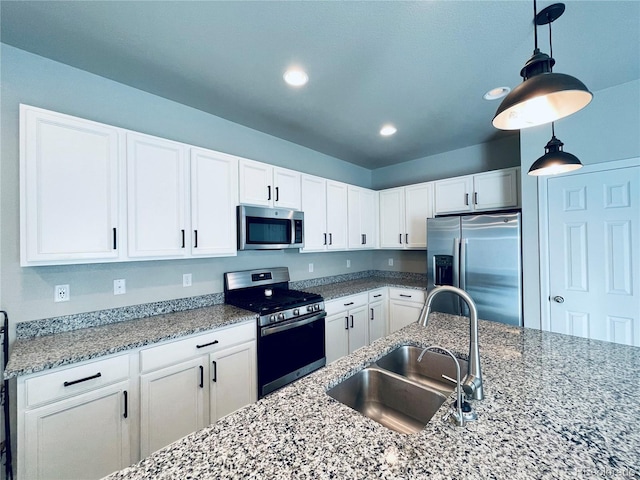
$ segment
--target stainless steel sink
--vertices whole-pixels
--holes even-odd
[[[438,391],[448,396],[451,392],[455,391],[456,368],[452,358],[447,355],[429,351],[425,353],[421,362],[416,361],[424,348],[405,345],[399,347],[376,361],[377,366],[407,378],[414,382]],[[459,359],[461,375],[463,378],[468,367],[468,362]],[[454,382],[449,381],[442,377],[443,374],[451,378]]]
[[[440,392],[417,384],[403,377],[375,366],[371,366],[360,371],[329,390],[328,395],[388,428],[401,433],[416,433],[423,429],[447,398]]]

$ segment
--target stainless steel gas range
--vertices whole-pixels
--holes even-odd
[[[257,313],[257,342],[258,396],[262,398],[269,393],[325,365],[325,320],[324,302],[321,295],[289,289],[289,274],[287,266],[267,269],[230,272],[224,274],[224,284],[225,302]]]

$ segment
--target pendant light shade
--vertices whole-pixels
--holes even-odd
[[[552,137],[545,147],[545,154],[535,161],[529,170],[528,174],[534,176],[553,175],[567,172],[579,169],[583,166],[578,158],[570,153],[563,151],[563,142],[556,138],[552,123]]]
[[[536,13],[536,4],[534,0],[535,46],[533,54],[522,69],[520,73],[524,82],[514,88],[504,99],[498,109],[492,121],[494,127],[504,130],[517,130],[544,124],[563,118],[580,110],[590,103],[593,95],[581,81],[567,74],[555,73],[551,70],[556,61],[550,56],[539,51],[537,44],[537,25],[549,24],[549,35],[550,47],[552,53],[551,34],[551,23],[563,14],[565,8],[564,4],[560,3],[548,6],[539,13]]]

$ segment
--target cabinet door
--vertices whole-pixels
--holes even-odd
[[[330,315],[325,318],[325,343],[326,363],[328,364],[345,356],[349,353],[348,335],[349,327],[349,318],[346,311]]]
[[[386,309],[383,301],[377,301],[369,304],[369,329],[368,327],[369,335],[369,344],[380,338],[384,337],[386,334],[386,324],[387,320],[386,315]]]
[[[517,168],[507,169],[489,172],[482,174],[474,175],[474,195],[473,202],[476,210],[498,209],[502,208],[517,207],[519,203],[518,198],[518,187]]]
[[[375,192],[370,190],[353,186],[348,186],[348,249],[369,249],[375,247]]]
[[[458,177],[434,182],[435,196],[435,214],[442,214],[458,212],[469,212],[473,210],[473,205],[471,197],[473,190],[473,179],[470,175],[463,177]]]
[[[273,174],[273,207],[286,208],[297,210],[301,210],[301,173],[292,170],[274,167]]]
[[[181,144],[153,137],[127,133],[127,166],[129,257],[184,257],[188,251],[186,247],[191,238],[186,225],[188,198],[185,147]]]
[[[263,163],[245,159],[239,159],[239,200],[241,204],[245,204],[263,206],[273,206],[274,193],[272,184],[273,176],[273,167]]]
[[[76,263],[118,258],[119,209],[119,167],[120,155],[119,132],[116,128],[68,116],[21,105],[21,159],[20,163],[21,197],[21,265]]]
[[[433,217],[433,183],[424,183],[405,187],[405,221],[406,227],[405,248],[426,249],[427,243],[426,219]]]
[[[327,216],[326,193],[326,180],[319,177],[307,175],[302,175],[301,184],[302,209],[304,213],[304,246],[303,251],[317,251],[326,250],[327,246]]]
[[[419,303],[407,302],[391,299],[389,302],[389,318],[390,334],[412,323],[417,322],[419,316],[423,305]]]
[[[211,423],[239,409],[256,401],[257,380],[256,373],[256,347],[254,341],[242,344],[211,354],[209,366],[210,399],[210,417]]]
[[[238,202],[237,186],[238,182],[238,161],[235,157],[212,151],[196,148],[192,148],[190,162],[191,186],[191,221],[192,237],[190,253],[195,256],[206,256],[235,255],[237,251],[236,228],[236,206]]]
[[[127,381],[24,412],[25,432],[24,452],[18,452],[23,461],[18,464],[18,472],[19,478],[51,480],[98,479],[129,465],[131,460],[129,433],[128,403],[129,382]]]
[[[360,307],[352,309],[347,312],[349,320],[348,340],[349,354],[360,348],[368,344],[368,323],[367,306],[365,305]]]
[[[379,196],[380,210],[379,214],[380,220],[380,248],[401,249],[404,247],[404,235],[405,231],[404,224],[404,188],[394,188],[379,192]]]
[[[141,456],[144,457],[178,439],[205,426],[208,422],[205,416],[205,386],[207,382],[205,367],[205,357],[201,356],[194,359],[140,376],[141,422],[140,434],[141,444]]]
[[[327,181],[327,216],[328,250],[339,250],[347,248],[347,185],[343,183],[331,181]]]

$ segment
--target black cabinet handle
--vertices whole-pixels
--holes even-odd
[[[469,205],[469,195],[467,192],[465,195],[465,205]]]
[[[349,320],[348,316],[345,316],[345,330],[348,330],[349,328]]]
[[[271,200],[271,186],[268,186],[268,200]]]
[[[474,192],[474,204],[478,205],[478,193],[476,192]]]
[[[198,231],[196,230],[194,230],[194,248],[198,248]]]
[[[332,233],[329,233],[329,245],[332,245]]]
[[[380,297],[383,295],[381,294],[377,294],[372,297],[376,298]]]
[[[185,248],[185,231],[183,228],[181,231],[182,240],[182,244],[181,248]]]
[[[124,411],[123,416],[125,419],[128,418],[128,393],[125,389],[123,392],[124,407]]]
[[[399,243],[402,244],[402,234],[399,234]]]
[[[361,234],[362,238],[362,245],[365,245],[366,243],[366,234]]]
[[[200,349],[201,348],[207,347],[213,345],[218,344],[219,342],[218,340],[214,340],[214,341],[204,344],[196,345],[196,348]]]
[[[355,303],[353,302],[348,302],[350,303],[346,303],[344,304],[345,308],[347,306],[353,305]]]
[[[351,328],[354,328],[354,319],[353,315],[350,315],[351,321]]]
[[[371,311],[371,315],[370,320],[373,321],[374,319],[374,309],[372,308],[369,310]]]
[[[116,250],[117,248],[117,230],[115,227],[111,230],[113,230],[113,250]]]
[[[275,187],[275,200],[276,202],[279,201],[279,187]]]
[[[70,381],[66,381],[62,384],[66,387],[71,386],[76,384],[94,379],[101,377],[101,373],[99,371],[97,374],[83,378],[76,380]]]
[[[327,233],[324,233],[324,245],[327,245]]]
[[[408,241],[408,233],[406,233],[405,236],[405,244],[406,244],[410,243]]]
[[[213,382],[217,382],[217,363],[216,361],[212,361],[213,371],[214,371],[212,380]]]
[[[407,298],[412,298],[412,295],[400,294],[399,295],[399,296]]]
[[[200,373],[200,379],[199,386],[200,388],[204,388],[204,368],[201,364],[199,367]]]

